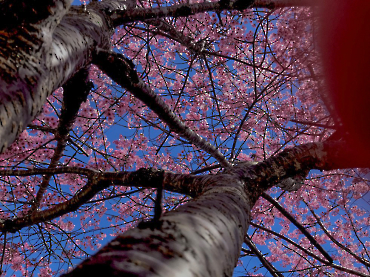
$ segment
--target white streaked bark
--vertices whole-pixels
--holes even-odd
[[[340,142],[327,142],[323,143],[310,143],[288,149],[275,156],[257,164],[241,163],[226,169],[222,174],[203,176],[198,180],[192,180],[192,186],[204,187],[198,197],[161,217],[159,222],[152,222],[127,231],[117,237],[93,256],[82,263],[71,272],[64,276],[122,276],[149,276],[153,277],[162,276],[206,276],[218,277],[231,276],[239,256],[242,243],[250,222],[250,212],[255,202],[263,192],[285,179],[303,172],[307,173],[311,169],[326,169],[357,167],[350,161],[346,161],[347,152],[345,144]]]
[[[106,5],[114,9],[121,7],[118,1],[110,1],[103,4],[95,2],[88,6],[86,12],[80,8],[71,8],[56,27],[52,28],[54,20],[58,21],[56,16],[47,17],[40,25],[25,26],[24,30],[20,28],[5,30],[10,38],[7,42],[0,41],[0,153],[6,149],[36,116],[41,110],[47,98],[53,91],[61,86],[75,73],[80,69],[91,63],[92,52],[98,47],[106,49],[110,47],[110,38],[112,30],[105,18],[103,10]]]
[[[249,224],[250,210],[253,205],[246,192],[244,183],[234,175],[225,174],[218,176],[210,176],[205,182],[210,187],[207,191],[195,199],[173,211],[167,213],[161,217],[159,224],[151,226],[149,222],[147,226],[132,229],[120,235],[103,248],[96,254],[81,264],[72,272],[64,276],[96,276],[101,273],[107,276],[200,276],[204,277],[231,276],[240,254],[241,247]]]

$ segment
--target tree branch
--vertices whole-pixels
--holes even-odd
[[[359,276],[366,277],[369,275],[341,266],[334,263],[330,263],[326,260],[314,254],[290,239],[274,231],[266,228],[260,225],[251,222],[250,225],[256,228],[258,228],[274,235],[281,239],[285,240],[286,241],[296,247],[303,252],[319,261],[324,264],[333,268],[335,268],[344,272],[345,272]]]
[[[263,192],[262,197],[268,201],[280,212],[296,226],[302,233],[321,253],[328,261],[329,263],[333,263],[333,259],[331,257],[321,246],[312,236],[298,221],[294,219],[294,217],[287,212],[277,201],[267,194]]]
[[[99,171],[92,169],[77,167],[59,167],[55,168],[50,168],[46,169],[36,168],[25,170],[11,170],[13,169],[5,170],[0,170],[0,175],[3,176],[30,176],[34,175],[55,174],[64,174],[66,173],[83,175],[88,177],[99,173]]]
[[[370,267],[370,261],[369,261],[364,258],[360,257],[354,253],[347,247],[346,247],[333,237],[325,227],[318,216],[316,214],[313,210],[308,207],[307,202],[306,204],[307,206],[310,211],[315,218],[317,222],[321,228],[331,241],[338,246],[338,247],[347,252],[352,256],[359,262],[363,264],[368,267]]]
[[[159,118],[165,122],[170,128],[173,131],[201,149],[208,153],[213,157],[224,167],[230,167],[231,165],[226,159],[222,153],[216,148],[183,123],[181,119],[173,112],[163,100],[163,99],[150,89],[138,75],[131,61],[126,58],[122,55],[117,53],[104,51],[98,51],[93,60],[94,63],[118,84],[132,93],[137,98],[147,105],[152,110],[157,114]]]
[[[251,250],[258,258],[265,267],[271,274],[272,276],[277,277],[283,277],[283,275],[268,261],[255,245],[248,235],[247,234],[244,241]]]
[[[127,23],[138,21],[144,21],[150,19],[155,19],[167,17],[187,17],[198,13],[209,12],[220,12],[226,10],[243,10],[249,8],[266,8],[271,9],[296,6],[313,6],[313,1],[305,0],[254,0],[238,0],[234,1],[205,2],[192,4],[182,4],[165,7],[151,8],[138,8],[130,10],[119,10],[111,11],[113,23],[115,27]]]
[[[14,219],[7,219],[0,222],[0,231],[13,233],[25,227],[39,223],[49,221],[65,214],[75,211],[81,206],[86,203],[101,191],[111,186],[132,186],[148,188],[162,188],[169,191],[185,194],[193,197],[203,192],[207,188],[201,185],[206,177],[202,176],[196,176],[188,174],[178,174],[162,170],[158,170],[151,168],[142,168],[136,171],[130,172],[123,171],[121,172],[100,172],[93,170],[82,168],[50,168],[46,169],[24,170],[1,170],[0,174],[4,176],[25,176],[47,174],[49,175],[54,174],[71,173],[84,175],[88,177],[88,182],[70,199],[45,210],[32,212],[25,216]]]
[[[285,178],[297,176],[303,172],[307,172],[314,169],[323,170],[329,170],[351,168],[364,168],[369,167],[370,163],[367,161],[352,159],[350,155],[352,150],[346,142],[340,141],[327,141],[323,142],[308,143],[288,148],[264,161],[252,166],[247,166],[246,168],[240,167],[239,176],[255,186],[259,186],[264,191],[279,183]]]
[[[88,70],[84,68],[74,75],[63,87],[64,91],[63,96],[63,102],[59,121],[55,136],[57,140],[57,145],[48,167],[50,169],[57,167],[58,163],[64,152],[69,135],[69,133],[72,128],[82,102],[86,101],[87,96],[93,86],[88,79]],[[49,184],[52,175],[44,175],[33,203],[29,212],[30,213],[34,213],[40,205],[44,194]]]

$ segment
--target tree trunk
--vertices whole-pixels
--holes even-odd
[[[256,199],[247,194],[246,184],[233,174],[224,174],[209,177],[204,183],[198,185],[207,187],[206,191],[200,196],[173,211],[166,213],[157,224],[153,223],[139,224],[138,228],[132,229],[117,237],[95,255],[81,264],[72,272],[64,276],[205,276],[231,276],[240,254],[241,247],[250,222],[250,211]]]
[[[51,13],[43,15],[33,1],[25,1],[30,6],[20,7],[26,9],[25,13],[20,15],[18,10],[13,12],[18,15],[10,19],[10,24],[0,27],[1,36],[6,39],[0,39],[0,75],[1,79],[0,86],[0,153],[6,149],[37,115],[41,110],[48,96],[67,81],[80,69],[90,64],[92,55],[96,48],[110,49],[110,38],[112,34],[112,29],[104,13],[105,8],[115,9],[120,7],[119,1],[105,1],[104,4],[96,3],[91,4],[88,11],[73,7],[68,10],[72,0],[60,1],[49,1],[50,3],[42,4],[40,10],[49,8]],[[9,1],[3,1],[0,5],[0,13],[4,14],[11,13]],[[23,22],[16,22],[17,17],[23,17]],[[35,14],[30,13],[35,9]],[[36,20],[41,20],[35,24]],[[28,14],[27,9],[31,10]]]
[[[75,270],[63,276],[99,276],[103,275],[112,276],[231,276],[239,256],[242,244],[250,223],[251,217],[250,211],[257,200],[266,190],[288,178],[308,173],[310,169],[330,170],[336,168],[344,168],[357,165],[345,159],[348,154],[344,143],[335,142],[309,143],[285,150],[277,155],[257,164],[243,162],[227,169],[221,174],[205,176],[192,185],[204,188],[198,192],[199,196],[173,211],[167,213],[161,217],[159,223],[149,222],[143,224],[120,235],[100,250],[93,256],[82,263]]]

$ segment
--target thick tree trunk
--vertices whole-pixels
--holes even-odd
[[[97,2],[90,5],[86,11],[81,8],[74,8],[68,9],[72,1],[55,1],[49,5],[51,13],[46,15],[38,11],[34,1],[24,1],[32,6],[28,9],[35,7],[34,21],[40,20],[41,24],[32,22],[32,16],[27,13],[18,15],[31,18],[29,23],[26,18],[20,22],[11,22],[7,25],[0,27],[1,36],[5,38],[0,40],[0,153],[4,151],[38,114],[47,98],[53,91],[61,86],[80,69],[90,64],[93,51],[98,47],[109,50],[112,29],[104,13],[104,8],[116,9],[120,7],[119,1],[105,1],[104,5]],[[0,7],[0,12],[4,13],[9,12],[9,1],[4,1]],[[42,4],[44,9],[48,8],[48,4]]]
[[[256,199],[247,194],[244,182],[239,179],[237,175],[231,174],[222,174],[224,175],[211,176],[200,185],[208,188],[202,195],[173,211],[167,213],[161,217],[159,223],[153,223],[139,224],[138,228],[132,229],[117,237],[95,255],[81,264],[72,272],[64,276],[193,276],[231,276],[240,254],[241,246],[250,222],[250,211]]]
[[[157,222],[143,224],[120,235],[90,258],[82,263],[71,272],[64,276],[119,276],[231,276],[239,256],[241,247],[251,219],[250,212],[254,204],[264,191],[288,178],[307,174],[310,169],[330,170],[336,168],[343,168],[362,165],[345,159],[348,154],[344,143],[338,142],[327,142],[325,143],[309,143],[286,150],[277,155],[255,165],[245,162],[225,170],[223,174],[204,176],[194,185],[204,189],[198,191],[199,196],[173,211],[167,213]]]

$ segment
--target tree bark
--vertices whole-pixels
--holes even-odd
[[[336,168],[350,167],[352,161],[347,161],[345,143],[328,142],[326,143],[310,143],[285,150],[279,154],[255,165],[245,162],[226,169],[223,173],[200,178],[194,186],[203,187],[198,196],[175,210],[167,213],[161,217],[159,223],[150,222],[139,224],[138,227],[121,234],[91,257],[79,265],[71,272],[62,276],[99,276],[103,274],[111,276],[231,276],[239,256],[242,244],[250,223],[251,217],[250,211],[257,200],[263,192],[285,179],[302,173],[307,174],[310,169],[328,170]]]
[[[53,91],[61,86],[68,80],[80,69],[90,64],[93,51],[98,47],[105,49],[110,49],[110,37],[112,33],[112,29],[104,12],[105,8],[117,9],[122,5],[117,1],[107,1],[102,4],[94,1],[86,12],[80,8],[69,8],[72,0],[61,1],[51,1],[50,5],[43,4],[42,8],[50,8],[50,14],[36,13],[32,18],[28,13],[22,16],[29,16],[36,21],[42,19],[39,23],[23,21],[19,23],[14,20],[9,25],[1,26],[0,32],[5,39],[0,39],[0,153],[4,151],[38,114],[47,98]],[[9,9],[7,0],[0,4],[0,10],[4,13]],[[30,1],[30,9],[37,6],[34,1]],[[20,28],[17,24],[21,24]]]
[[[204,184],[199,184],[209,188],[202,195],[173,211],[166,213],[155,226],[150,223],[138,225],[138,228],[132,229],[117,237],[95,255],[81,264],[72,272],[64,276],[99,276],[103,274],[109,276],[231,276],[240,254],[240,250],[249,224],[251,208],[257,198],[249,196],[245,187],[245,183],[232,174],[225,174],[221,176],[211,176],[207,179],[203,180]]]

